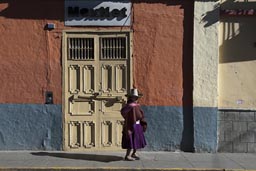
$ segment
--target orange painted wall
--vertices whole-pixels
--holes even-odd
[[[140,102],[145,105],[166,106],[182,106],[183,102],[183,70],[185,70],[183,65],[184,35],[184,9],[190,8],[190,16],[193,16],[193,2],[183,1],[144,1],[146,2],[138,1],[134,1],[133,7],[134,13],[133,21],[134,37],[133,49],[134,63],[134,85],[140,89],[144,95]],[[187,57],[192,59],[192,53]],[[190,68],[192,74],[192,64]],[[192,25],[191,32],[192,32],[193,25]]]
[[[64,11],[63,6],[63,1],[55,0],[39,1],[41,0],[25,0],[17,1],[11,0],[9,1],[0,1],[0,40],[1,44],[0,49],[0,56],[1,62],[0,73],[1,73],[0,80],[1,84],[0,95],[0,103],[24,103],[39,104],[45,102],[45,91],[53,91],[54,97],[54,103],[61,104],[61,38],[62,33],[61,30],[48,31],[43,29],[48,21],[57,24],[57,28],[63,28],[63,15]]]
[[[55,104],[61,104],[62,94],[61,38],[63,29],[71,29],[73,28],[64,26],[64,0],[22,0],[18,1],[12,0],[5,0],[0,2],[0,42],[1,40],[0,53],[1,64],[0,71],[1,74],[0,79],[1,84],[0,95],[0,103],[20,103],[43,104],[45,101],[45,91],[53,91]],[[141,104],[146,105],[175,106],[181,106],[184,100],[184,81],[184,41],[184,3],[186,7],[194,3],[186,0],[183,3],[177,0],[171,1],[143,1],[133,0],[133,23],[131,27],[134,31],[133,53],[134,67],[134,85],[140,89],[145,96],[141,99]],[[44,29],[45,25],[50,22],[56,24],[56,29],[49,31]],[[188,69],[192,71],[192,67]]]

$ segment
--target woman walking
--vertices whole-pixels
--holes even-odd
[[[122,138],[122,148],[127,150],[125,157],[125,160],[130,161],[138,160],[140,159],[136,152],[137,149],[145,148],[146,144],[145,138],[144,136],[144,132],[146,127],[146,123],[144,119],[144,113],[140,107],[140,106],[137,101],[140,96],[137,89],[131,89],[130,93],[126,95],[128,99],[127,104],[121,109],[121,113],[123,117],[125,120]]]

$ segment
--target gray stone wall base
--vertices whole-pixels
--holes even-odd
[[[218,135],[219,133],[218,140],[218,152],[222,152],[243,153],[255,153],[256,151],[256,112],[254,111],[250,111],[228,110],[220,110],[218,113]]]

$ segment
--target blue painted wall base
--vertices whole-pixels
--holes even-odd
[[[62,116],[61,105],[55,105],[17,104],[0,104],[0,113],[1,117],[0,122],[0,150],[62,150]]]
[[[217,148],[217,124],[218,108],[204,107],[195,107],[193,108],[194,126],[194,143],[195,151],[198,152],[216,152]]]
[[[215,152],[217,144],[217,108],[187,108],[179,107],[157,106],[142,106],[148,123],[148,128],[145,134],[148,146],[143,150],[150,151],[178,151],[184,147],[184,149],[190,149],[195,147],[195,151],[200,151]],[[0,104],[0,112],[1,116],[0,123],[0,150],[62,150],[63,143],[62,110],[61,105],[29,104]]]
[[[142,106],[142,108],[145,114],[146,119],[148,123],[148,128],[145,135],[146,136],[147,144],[148,144],[145,150],[167,151],[172,151],[179,150],[180,148],[182,138],[183,126],[183,112],[182,107],[176,107],[156,106]]]

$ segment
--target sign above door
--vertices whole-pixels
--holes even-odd
[[[130,0],[118,1],[88,0],[65,0],[65,26],[130,26],[131,4]]]

